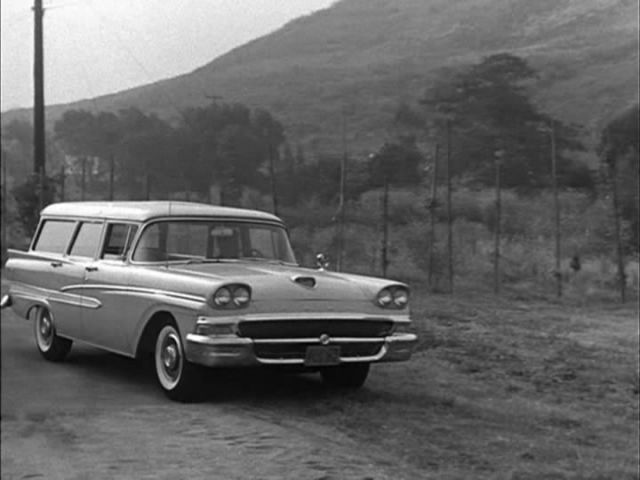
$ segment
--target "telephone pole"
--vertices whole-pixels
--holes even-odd
[[[34,173],[37,177],[39,182],[38,196],[40,209],[44,208],[45,154],[45,122],[44,99],[44,74],[43,33],[43,20],[44,10],[42,4],[42,0],[34,0],[33,13],[34,11],[34,108],[33,112],[34,126]]]
[[[343,153],[341,161],[340,178],[339,207],[339,242],[337,264],[337,270],[341,272],[343,269],[343,262],[345,243],[346,200],[345,196],[346,182],[347,152],[346,127],[346,113],[343,107],[342,116],[342,141]]]
[[[495,183],[496,191],[496,215],[494,241],[494,293],[497,294],[500,292],[500,262],[501,210],[501,167],[502,167],[504,151],[503,150],[499,150],[494,153],[495,157],[495,167],[496,179]]]
[[[428,284],[431,289],[434,289],[433,278],[433,273],[435,261],[435,235],[436,221],[437,195],[437,181],[439,157],[439,144],[436,143],[435,147],[434,156],[433,176],[431,186],[431,198],[428,206],[430,219],[429,242],[429,255],[428,278]]]
[[[554,275],[556,279],[557,287],[557,296],[562,297],[562,285],[561,262],[560,228],[560,211],[558,191],[557,173],[556,144],[555,124],[551,119],[549,128],[551,147],[552,176],[553,186],[554,207],[555,213],[554,223],[555,237],[555,268]]]
[[[452,209],[452,190],[451,167],[451,119],[448,118],[446,122],[446,139],[447,145],[446,164],[447,166],[446,171],[447,205],[447,236],[448,266],[449,289],[449,293],[453,293],[454,287],[453,251],[453,237],[452,224],[453,220]]]

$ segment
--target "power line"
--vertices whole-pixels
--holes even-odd
[[[113,26],[108,20],[95,9],[93,5],[89,5],[91,9],[106,30],[112,33],[115,39],[137,65],[140,69],[147,77],[149,82],[152,83],[157,82],[157,78],[154,78],[149,71],[133,52],[128,45],[117,32],[115,28],[108,28],[107,22],[108,23]],[[188,123],[182,112],[168,93],[163,89],[157,86],[155,88],[159,88],[160,93],[178,116]],[[206,92],[202,90],[202,95],[207,96]]]

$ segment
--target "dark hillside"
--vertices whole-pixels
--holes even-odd
[[[439,69],[478,61],[483,56],[503,50],[525,57],[542,73],[535,95],[542,108],[564,119],[594,129],[622,107],[638,100],[638,3],[634,0],[404,0],[342,0],[330,8],[291,22],[278,31],[240,47],[189,74],[89,101],[49,107],[48,119],[51,123],[69,108],[112,110],[133,106],[171,118],[186,106],[209,103],[205,95],[221,95],[224,101],[241,101],[251,105],[264,105],[282,119],[291,140],[303,142],[311,152],[337,149],[343,110],[347,116],[352,149],[363,153],[379,146],[399,102],[415,102]],[[21,112],[3,114],[4,120],[12,118]]]

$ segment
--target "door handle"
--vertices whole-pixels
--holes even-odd
[[[60,267],[63,265],[62,262],[58,261],[54,261],[50,262],[50,265],[55,268]]]
[[[85,269],[88,272],[94,272],[98,270],[98,267],[94,266],[86,266]]]

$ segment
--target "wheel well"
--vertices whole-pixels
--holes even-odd
[[[156,338],[161,329],[165,324],[169,323],[177,327],[174,317],[168,312],[161,311],[156,313],[147,321],[137,346],[136,351],[136,358],[139,358],[146,354],[149,354],[153,352]]]

